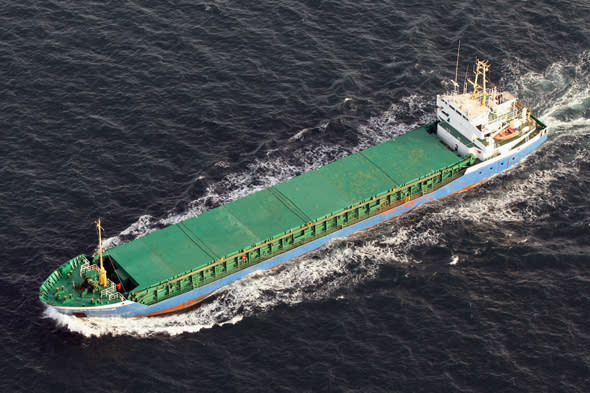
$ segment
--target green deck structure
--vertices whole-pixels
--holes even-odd
[[[546,139],[546,127],[510,94],[487,91],[485,82],[488,63],[478,60],[476,74],[482,76],[483,86],[474,83],[473,94],[456,92],[449,96],[437,96],[437,120],[385,142],[296,177],[106,251],[102,250],[101,225],[98,219],[99,251],[92,256],[81,254],[61,265],[41,284],[39,298],[46,304],[57,307],[60,312],[80,316],[155,316],[191,307],[216,293],[219,289],[258,270],[269,269],[317,249],[332,238],[349,235],[391,219],[425,203],[468,188],[512,166]],[[509,132],[512,142],[496,141],[497,136]],[[509,126],[520,129],[519,138]],[[491,158],[490,164],[473,165]],[[452,115],[445,110],[457,112]]]
[[[431,124],[414,130],[394,139],[336,161],[325,166],[222,206],[122,245],[109,249],[106,253],[116,265],[118,273],[131,277],[135,284],[132,292],[137,292],[205,267],[218,261],[244,252],[278,239],[299,230],[304,234],[309,225],[385,194],[416,182],[434,173],[438,173],[465,160],[444,146],[436,135],[429,133]]]

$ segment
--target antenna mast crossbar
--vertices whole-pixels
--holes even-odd
[[[486,85],[487,81],[487,77],[486,74],[489,69],[489,64],[487,61],[477,60],[476,66],[476,70],[474,71],[475,77],[474,81],[469,80],[469,82],[473,87],[473,91],[472,98],[474,99],[480,95],[480,91],[481,89],[482,100],[481,105],[484,106],[486,105],[486,99],[488,94]],[[480,86],[478,82],[480,75],[482,78],[482,86]]]

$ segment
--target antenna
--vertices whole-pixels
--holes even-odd
[[[467,65],[465,69],[464,84],[464,89],[463,94],[466,94],[467,92],[467,76],[469,69],[469,65]]]
[[[459,64],[460,46],[461,42],[459,39],[457,53],[456,66],[456,70],[454,82],[454,93],[457,94],[458,86],[458,68]]]

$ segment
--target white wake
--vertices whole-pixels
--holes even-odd
[[[360,234],[350,238],[332,240],[323,248],[273,270],[255,273],[218,291],[212,299],[184,313],[152,318],[124,319],[80,319],[61,315],[47,310],[45,315],[71,331],[87,336],[118,335],[148,336],[156,334],[176,335],[239,322],[244,318],[269,310],[280,304],[293,304],[330,298],[341,288],[363,282],[375,276],[381,265],[392,263],[420,263],[411,257],[411,250],[426,246],[445,246],[437,229],[444,223],[460,223],[465,220],[496,224],[534,221],[542,218],[544,213],[533,207],[541,203],[557,206],[565,198],[552,185],[562,177],[576,177],[579,162],[590,159],[586,139],[590,134],[590,52],[585,52],[572,62],[556,62],[542,73],[525,72],[512,68],[514,79],[505,83],[513,90],[551,127],[552,132],[547,143],[536,154],[551,158],[550,162],[541,158],[526,161],[508,174],[501,175],[497,185],[476,198],[456,198],[453,203],[445,203],[445,209],[431,209],[410,226],[403,227],[393,224],[385,224],[387,229]],[[348,154],[339,146],[309,146],[296,153],[304,164],[296,167],[282,159],[256,160],[244,171],[226,176],[219,187],[212,186],[183,213],[160,218],[142,216],[120,234],[105,241],[106,247],[113,247],[124,239],[141,237],[165,225],[173,224],[205,211],[204,206],[218,206],[325,164],[331,159]],[[410,96],[358,129],[359,145],[353,150],[358,151],[401,134],[417,125],[434,119],[423,112],[431,97]],[[404,124],[398,120],[401,114],[407,115],[417,113],[416,124]],[[568,160],[560,159],[560,151],[565,145],[575,150]],[[460,259],[454,255],[451,260],[440,261],[446,265],[455,265]],[[309,129],[298,131],[292,138],[299,140]],[[221,194],[216,189],[227,190]],[[306,162],[305,157],[314,157]]]

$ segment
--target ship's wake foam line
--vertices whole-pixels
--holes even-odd
[[[200,287],[149,306],[137,303],[109,308],[79,310],[91,317],[102,317],[121,316],[126,317],[154,315],[180,310],[184,304],[189,305],[194,303],[194,299],[206,297],[210,294],[256,271],[265,270],[278,265],[316,249],[332,239],[347,236],[374,226],[403,214],[423,204],[443,198],[449,195],[472,187],[476,184],[504,171],[518,163],[545,141],[547,137],[546,133],[539,135],[523,145],[519,152],[512,152],[508,155],[491,160],[469,168],[464,175],[445,186],[431,193],[410,201],[395,208],[366,219],[286,252]],[[64,310],[63,312],[74,313],[75,310]]]
[[[156,334],[172,335],[196,332],[216,326],[237,323],[243,318],[274,307],[278,304],[294,304],[307,300],[324,298],[343,285],[350,285],[358,280],[363,281],[375,275],[381,263],[388,261],[415,262],[410,256],[409,251],[417,247],[437,245],[441,242],[441,235],[433,227],[442,220],[457,219],[458,210],[473,211],[468,215],[480,216],[482,200],[469,200],[468,205],[437,211],[425,217],[412,228],[400,227],[392,234],[387,234],[385,240],[371,240],[358,244],[350,244],[346,241],[332,241],[319,260],[313,255],[300,257],[297,263],[284,265],[281,269],[267,272],[262,275],[255,273],[242,280],[232,283],[219,292],[215,299],[185,313],[168,315],[155,318],[127,319],[121,318],[87,318],[81,319],[62,315],[53,310],[46,311],[45,315],[56,320],[58,324],[85,336],[118,335],[132,335],[144,337]],[[492,209],[487,213],[497,214],[490,220],[518,220],[519,216],[507,215],[502,210]],[[537,182],[534,176],[529,179],[534,182],[532,186],[538,185],[538,194],[545,195],[544,191],[550,184],[544,181],[548,177],[542,176],[543,182]],[[523,187],[528,189],[532,185],[514,184],[515,189],[510,191],[517,195]],[[355,263],[355,275],[351,278],[350,263]],[[490,196],[489,204],[495,204],[497,196]],[[314,287],[313,292],[308,289]]]
[[[324,248],[321,258],[313,255],[300,257],[297,263],[284,265],[279,269],[260,274],[253,274],[244,279],[229,285],[212,300],[185,313],[146,319],[94,318],[81,319],[62,315],[49,308],[44,315],[55,320],[61,326],[85,336],[120,335],[148,336],[154,334],[174,335],[194,332],[227,323],[235,323],[242,319],[280,304],[293,304],[303,301],[323,299],[339,287],[372,277],[378,269],[379,263],[404,262],[421,262],[411,256],[410,250],[421,245],[446,245],[445,237],[435,229],[443,222],[459,223],[463,220],[482,221],[499,225],[504,222],[536,221],[541,213],[533,209],[514,209],[513,206],[529,202],[531,198],[557,205],[562,196],[559,190],[552,190],[552,185],[559,177],[575,175],[577,166],[559,160],[547,168],[527,172],[526,176],[520,172],[498,178],[503,184],[501,190],[496,187],[480,197],[461,197],[451,205],[445,201],[445,209],[435,209],[409,227],[399,227],[395,223],[384,227],[396,229],[394,233],[379,231],[379,239],[365,239],[362,244],[337,241]],[[570,109],[569,98],[578,103],[589,97],[588,93],[576,88],[569,89],[560,99],[560,82],[564,78],[558,76],[559,69],[577,66],[559,62],[549,68],[554,73],[516,75],[516,86],[520,96],[540,97],[534,107],[543,112],[540,118],[552,124],[556,121],[558,133],[550,138],[544,154],[551,154],[563,144],[573,142],[572,138],[587,136],[590,119],[586,116],[563,117]],[[140,237],[164,225],[163,221],[177,222],[195,213],[192,210],[157,221],[149,216],[143,216],[119,236],[109,239],[114,245],[125,239]],[[226,180],[226,186],[236,192],[248,187],[253,176],[236,174]],[[374,121],[372,132],[380,132],[377,125],[387,123],[388,118],[395,122],[395,110]],[[577,77],[573,84],[590,86],[590,77],[586,73]],[[352,260],[362,267],[361,271],[355,266],[354,273],[344,272]],[[262,184],[266,187],[285,179],[279,177]],[[574,160],[588,158],[588,151],[581,151]],[[555,88],[548,93],[543,86],[553,82]],[[212,189],[209,198],[218,199],[223,198]],[[532,79],[540,82],[527,87]],[[197,206],[203,201],[199,198],[192,206]],[[399,132],[407,126],[393,127]],[[320,165],[326,160],[320,156]],[[300,167],[297,172],[306,171]],[[280,159],[274,163],[280,165]]]

